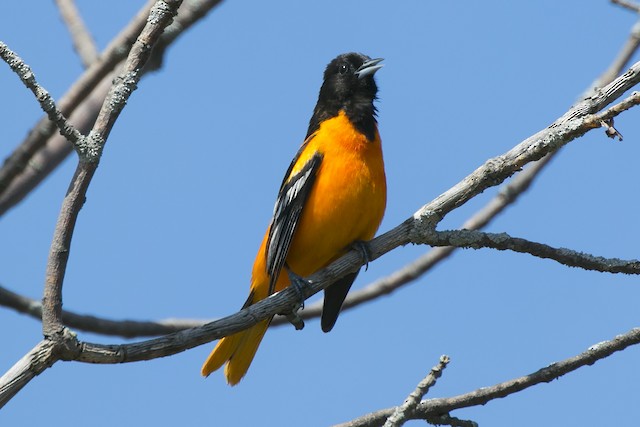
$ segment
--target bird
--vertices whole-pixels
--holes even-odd
[[[253,264],[249,296],[242,308],[246,308],[293,284],[298,286],[301,280],[334,261],[354,247],[362,249],[367,262],[366,242],[373,238],[384,216],[387,195],[385,171],[375,104],[378,91],[374,75],[383,66],[381,57],[374,59],[359,53],[352,52],[339,55],[328,64],[324,72],[323,81],[304,141],[290,164],[279,189],[272,217]],[[201,372],[205,377],[225,365],[224,374],[229,385],[236,385],[245,376],[273,316],[247,329],[221,339],[203,364]],[[324,290],[324,300],[320,326],[324,332],[329,332],[335,324],[350,287],[358,275],[358,270],[339,279]]]

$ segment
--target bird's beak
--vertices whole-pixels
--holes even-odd
[[[379,64],[382,60],[383,62],[383,58],[375,58],[377,59],[372,59],[362,64],[362,66],[357,69],[355,74],[358,76],[358,79],[361,79],[369,75],[373,75],[376,71],[383,67],[383,64]]]

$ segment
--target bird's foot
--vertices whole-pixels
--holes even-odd
[[[372,258],[370,249],[368,241],[359,240],[355,240],[352,244],[353,249],[355,249],[360,252],[360,254],[364,262],[365,270],[366,272],[368,269],[368,265]]]
[[[305,300],[303,288],[309,285],[311,283],[309,281],[291,271],[292,270],[288,269],[287,270],[291,285],[296,291],[299,297],[299,301],[290,313],[286,313],[287,320],[294,326],[296,330],[300,330],[304,328],[304,323],[303,319],[299,316],[299,311],[304,308],[304,304]]]

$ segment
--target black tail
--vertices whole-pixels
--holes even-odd
[[[324,290],[324,303],[321,318],[321,327],[324,332],[329,332],[334,327],[340,312],[343,303],[351,286],[355,280],[358,274],[358,271],[348,275],[337,281]]]

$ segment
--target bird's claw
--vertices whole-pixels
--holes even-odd
[[[303,288],[311,283],[302,277],[296,274],[289,269],[287,270],[291,285],[297,293],[299,298],[299,301],[290,313],[286,313],[287,320],[294,326],[296,330],[300,330],[304,328],[304,322],[298,313],[301,309],[305,309],[304,308],[305,297]]]
[[[286,314],[286,317],[289,322],[294,326],[296,330],[301,330],[303,329],[305,325],[303,320],[300,316],[299,313],[300,308],[301,310],[301,305],[297,304],[292,311]]]
[[[357,240],[352,243],[353,248],[359,251],[362,258],[364,262],[365,270],[366,272],[368,269],[368,265],[372,258],[370,249],[367,241]]]

